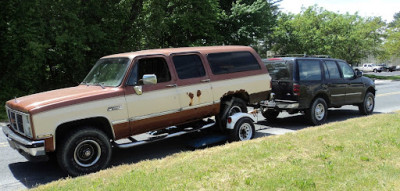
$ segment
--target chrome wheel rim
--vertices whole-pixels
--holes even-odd
[[[240,107],[238,106],[235,106],[231,107],[228,113],[228,116],[231,116],[237,113],[241,113],[242,111]]]
[[[84,141],[83,141],[77,145],[74,151],[74,160],[79,166],[84,167],[89,167],[95,164],[99,161],[101,154],[101,148],[99,144],[96,141],[92,140],[86,140]]]
[[[372,97],[370,96],[369,96],[366,101],[366,107],[368,111],[371,111],[372,110],[374,105],[374,101]]]
[[[325,114],[325,108],[323,104],[321,103],[317,104],[317,105],[315,109],[315,118],[318,120],[322,120],[324,118]]]
[[[244,123],[240,126],[239,131],[239,139],[242,140],[250,140],[252,136],[253,132],[252,130],[252,126],[248,123]]]

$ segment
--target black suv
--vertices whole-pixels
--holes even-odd
[[[306,57],[284,57],[280,58],[272,58],[263,60],[272,78],[272,92],[270,100],[261,103],[263,116],[269,121],[275,120],[281,111],[286,111],[290,114],[304,112],[312,125],[320,125],[327,119],[328,108],[333,107],[338,108],[344,105],[353,105],[358,106],[361,114],[367,115],[372,113],[375,105],[375,93],[376,91],[374,82],[370,79],[362,76],[362,72],[356,72],[343,60],[328,58]]]

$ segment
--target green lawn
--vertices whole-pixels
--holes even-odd
[[[145,161],[129,165],[123,165],[93,174],[76,178],[69,178],[38,187],[37,190],[396,190],[400,188],[400,113],[368,116],[306,129],[284,135],[263,137],[250,141],[233,143],[197,151],[179,153],[162,159]],[[141,153],[132,153],[133,156]]]
[[[379,76],[371,74],[365,74],[364,76],[375,79],[390,80],[400,80],[400,76]]]

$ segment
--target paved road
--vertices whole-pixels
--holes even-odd
[[[4,191],[20,189],[31,188],[39,184],[43,184],[66,177],[66,176],[55,163],[33,163],[28,161],[15,151],[10,148],[6,142],[5,137],[1,131],[0,136],[0,154],[1,158],[0,163],[0,190]],[[135,163],[144,160],[162,158],[179,152],[192,150],[186,146],[188,141],[199,136],[198,133],[153,143],[133,148],[123,150],[115,149],[113,151],[112,166],[129,163]],[[258,137],[281,134],[294,131],[308,127],[305,121],[304,116],[300,115],[289,115],[286,113],[280,113],[277,123],[267,125],[266,121],[259,114],[259,121],[256,125],[257,130],[256,137]],[[400,81],[376,81],[378,92],[377,91],[375,113],[385,113],[400,110]],[[328,122],[341,121],[362,116],[358,112],[358,108],[351,106],[346,106],[339,109],[329,109]]]

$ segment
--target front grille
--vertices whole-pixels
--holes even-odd
[[[22,134],[25,134],[24,130],[24,126],[22,113],[15,111],[11,109],[7,108],[7,111],[11,127],[16,131]]]

